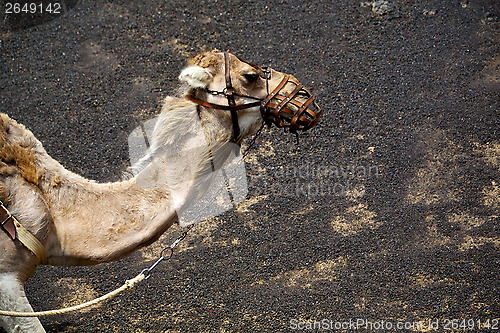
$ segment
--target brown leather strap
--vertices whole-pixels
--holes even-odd
[[[225,78],[226,84],[225,93],[230,107],[234,107],[236,104],[234,96],[234,89],[232,85],[230,73],[230,61],[228,52],[224,52],[225,68]],[[240,129],[238,120],[238,116],[235,109],[231,108],[230,110],[231,114],[233,129],[233,137],[231,141],[237,144],[239,139],[240,133]]]
[[[234,89],[232,85],[230,73],[230,61],[228,52],[224,52],[225,70],[225,79],[226,85],[225,92],[226,98],[227,96],[229,106],[233,106],[236,105],[234,97]]]
[[[287,103],[289,103],[295,96],[303,87],[302,85],[297,85],[295,89],[288,95],[290,96],[285,97],[281,103],[279,104],[277,108],[279,112]]]
[[[14,216],[12,216],[8,210],[0,200],[0,224],[2,227],[13,240],[18,240],[22,244],[36,256],[39,260],[41,264],[47,264],[47,259],[46,252],[43,246],[37,238],[27,229],[16,220]]]
[[[288,81],[288,75],[284,75],[283,79],[282,80],[278,85],[266,98],[263,102],[262,104],[263,106],[267,106],[267,105],[271,100],[285,85]]]
[[[237,111],[254,107],[258,106],[262,103],[259,101],[246,104],[236,105],[234,106],[222,105],[211,103],[189,96],[185,96],[185,98],[195,103],[203,106],[209,108],[213,108],[217,109],[230,111],[232,110]]]
[[[3,228],[11,238],[11,239],[15,239],[16,237],[16,229],[14,224],[14,220],[9,211],[5,208],[1,202],[0,203],[0,223]]]
[[[311,128],[317,124],[321,113],[321,110],[314,100],[314,98],[307,88],[304,87],[298,80],[291,76],[285,75],[282,80],[278,85],[266,98],[261,105],[261,113],[263,118],[268,124],[273,123],[279,127],[289,127],[291,132],[296,132],[296,130],[300,130],[304,131]],[[307,102],[299,102],[294,99],[301,90],[305,92],[308,97]],[[292,92],[288,94],[284,94],[280,91],[289,83],[296,85]],[[288,104],[293,104],[299,111],[293,111],[285,106]],[[308,108],[311,104],[315,106],[316,110]]]

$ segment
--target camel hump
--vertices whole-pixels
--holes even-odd
[[[22,125],[12,119],[5,114],[0,113],[0,176],[11,176],[15,174],[19,174],[29,182],[38,185],[39,173],[36,166],[36,140],[31,132]]]

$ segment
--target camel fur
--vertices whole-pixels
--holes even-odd
[[[167,97],[164,101],[160,116],[153,133],[150,149],[141,161],[129,168],[133,177],[123,181],[111,183],[98,183],[80,176],[66,169],[58,162],[49,156],[41,144],[29,130],[4,114],[0,114],[0,199],[17,219],[40,240],[47,252],[48,265],[90,265],[117,260],[157,240],[177,219],[177,211],[197,197],[199,185],[206,181],[210,155],[205,147],[228,142],[232,134],[232,122],[228,112],[199,106],[181,97],[188,95],[217,104],[227,103],[226,97],[209,94],[206,89],[221,91],[225,88],[223,54],[215,50],[201,54],[190,60],[189,65],[179,74],[183,86],[180,98]],[[4,231],[0,229],[0,244],[3,253],[0,259],[0,309],[15,311],[32,311],[23,287],[26,280],[31,277],[39,263],[36,257],[18,242],[11,240]],[[261,99],[267,96],[266,83],[262,78],[254,79],[259,70],[231,54],[230,64],[234,89],[241,94]],[[37,318],[0,317],[0,322],[7,332],[45,332]],[[262,123],[259,107],[238,111],[241,135],[238,141],[252,134]],[[272,90],[281,80],[283,74],[273,70],[269,86]],[[237,103],[250,102],[246,98],[238,97]],[[188,158],[174,153],[188,151]],[[163,176],[156,176],[161,174],[159,164],[163,165]],[[143,186],[144,180],[149,181],[150,186]],[[165,154],[169,155],[167,160],[162,158]]]

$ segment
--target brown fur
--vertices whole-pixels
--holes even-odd
[[[197,65],[207,69],[211,72],[212,76],[217,71],[221,61],[220,56],[221,55],[217,53],[217,49],[212,51],[208,51],[200,54],[195,57],[188,60],[189,65]]]
[[[24,126],[19,124],[4,114],[0,114],[0,175],[6,176],[15,174],[17,171],[25,179],[29,182],[38,185],[39,173],[37,169],[35,161],[36,159],[33,147],[23,144],[22,140],[16,140],[11,133],[11,127],[17,127],[16,129],[29,132],[31,136],[31,132],[27,131]]]
[[[10,192],[9,190],[1,180],[0,183],[0,200],[3,204],[8,205],[9,205],[9,198]]]

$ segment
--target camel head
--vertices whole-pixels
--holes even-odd
[[[254,133],[264,122],[268,125],[274,124],[278,127],[289,128],[291,132],[308,130],[318,122],[321,111],[311,94],[294,76],[280,72],[267,67],[261,67],[245,61],[230,53],[213,50],[199,55],[189,60],[189,65],[181,73],[179,78],[187,87],[185,97],[202,106],[231,112],[233,129],[233,136],[232,141],[239,144],[241,139]]]

